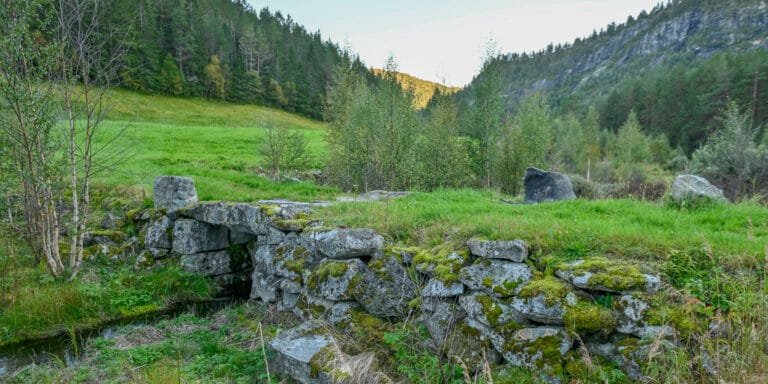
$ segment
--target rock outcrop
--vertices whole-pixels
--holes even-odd
[[[371,229],[323,228],[310,218],[312,204],[272,201],[256,204],[198,203],[176,207],[171,215],[162,209],[144,215],[144,242],[149,259],[177,260],[183,269],[206,276],[223,287],[245,286],[251,298],[274,304],[278,311],[290,311],[307,322],[281,334],[269,344],[274,353],[270,368],[301,383],[333,382],[338,367],[326,370],[329,354],[342,353],[331,349],[335,342],[328,324],[347,327],[361,314],[394,320],[414,318],[423,323],[431,337],[429,342],[465,358],[471,367],[481,367],[485,360],[497,357],[512,365],[537,370],[550,382],[556,382],[577,335],[583,344],[635,375],[642,361],[642,352],[628,357],[619,341],[630,340],[663,339],[673,348],[677,334],[670,325],[658,322],[659,300],[652,300],[662,284],[659,276],[642,266],[600,257],[557,263],[538,270],[537,262],[529,260],[528,247],[523,240],[493,241],[472,238],[463,249],[447,245],[428,250],[395,246]],[[197,194],[182,188],[179,197],[164,191],[164,201],[185,201],[184,197]],[[549,189],[538,196],[555,197]]]

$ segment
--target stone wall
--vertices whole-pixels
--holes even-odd
[[[177,260],[184,269],[210,277],[224,288],[250,283],[250,296],[316,324],[317,320],[342,328],[354,321],[356,312],[393,320],[412,318],[424,324],[436,345],[445,344],[448,354],[458,355],[472,366],[479,366],[483,360],[500,361],[533,369],[554,381],[568,355],[581,348],[615,362],[633,379],[641,379],[641,365],[650,348],[676,347],[677,330],[658,321],[659,302],[653,298],[661,285],[659,276],[641,266],[597,257],[572,261],[532,262],[524,240],[494,241],[476,238],[455,249],[447,246],[429,250],[396,246],[369,228],[326,228],[308,218],[314,204],[267,200],[258,204],[233,204],[195,201],[188,178],[161,178],[155,186],[158,210],[146,226],[144,241],[148,253],[156,260]],[[305,325],[274,340],[271,347],[277,351],[275,366],[302,382],[308,382],[308,371],[317,377],[323,369],[309,366],[331,336],[317,336],[316,326]],[[173,203],[174,194],[167,191],[177,191],[185,205]],[[316,342],[304,343],[308,337]]]

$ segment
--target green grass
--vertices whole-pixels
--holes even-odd
[[[329,225],[344,225],[352,227],[371,227],[389,235],[395,241],[424,246],[433,246],[449,241],[462,243],[472,236],[480,236],[492,239],[523,239],[537,252],[570,258],[591,255],[611,255],[643,260],[663,260],[669,251],[709,248],[715,255],[734,260],[748,261],[752,258],[763,258],[768,244],[768,209],[753,204],[721,205],[692,210],[681,210],[658,203],[629,200],[605,200],[591,201],[581,200],[535,205],[513,205],[501,203],[497,197],[492,197],[486,192],[467,190],[446,190],[429,193],[414,193],[408,197],[387,202],[358,203],[340,204],[321,209],[317,214]]]
[[[0,310],[0,347],[26,340],[44,338],[80,329],[95,327],[103,323],[127,317],[140,316],[168,308],[172,303],[208,297],[212,292],[208,281],[203,277],[183,272],[176,267],[166,267],[144,272],[136,272],[128,262],[116,262],[103,257],[88,262],[79,279],[71,282],[53,279],[41,264],[37,268],[20,266],[3,279],[10,287],[2,297],[4,304]],[[0,254],[0,261],[6,257]]]
[[[14,377],[8,378],[9,383],[91,383],[95,382],[124,383],[156,383],[160,384],[189,382],[220,383],[268,383],[259,327],[262,319],[265,315],[265,308],[245,304],[225,309],[209,317],[185,314],[150,325],[128,326],[118,329],[111,338],[96,338],[88,342],[83,354],[83,364],[72,367],[57,366],[55,362],[25,367]],[[263,332],[265,337],[274,335],[278,328],[264,325]],[[278,383],[278,376],[270,374],[271,382]]]
[[[325,127],[323,123],[274,109],[250,105],[243,105],[192,98],[179,98],[142,94],[121,90],[111,90],[107,95],[107,103],[110,107],[107,119],[102,125],[98,141],[103,145],[109,142],[110,154],[119,150],[121,160],[113,167],[97,176],[96,183],[108,187],[140,187],[150,195],[154,178],[163,175],[189,176],[195,179],[200,199],[207,200],[251,201],[278,197],[306,201],[330,198],[338,193],[334,188],[318,186],[310,182],[289,182],[277,183],[258,175],[262,159],[257,152],[265,134],[265,127],[275,127],[301,131],[304,135],[313,160],[312,168],[321,169],[326,148],[325,139]]]

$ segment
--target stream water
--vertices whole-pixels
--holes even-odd
[[[234,299],[223,299],[189,302],[176,305],[172,308],[138,317],[119,320],[104,324],[98,328],[78,331],[74,336],[68,335],[61,335],[39,340],[24,342],[8,347],[0,349],[0,382],[3,382],[2,377],[16,372],[31,364],[42,364],[55,361],[59,362],[67,367],[77,366],[81,360],[80,354],[90,340],[100,337],[107,339],[115,337],[117,329],[125,327],[140,327],[155,323],[161,320],[175,317],[184,313],[190,313],[200,316],[206,316],[216,312],[236,302]]]

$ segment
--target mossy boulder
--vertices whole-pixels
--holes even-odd
[[[417,296],[417,290],[410,275],[395,255],[385,252],[377,252],[368,264],[367,268],[363,269],[361,275],[355,281],[353,292],[354,297],[370,314],[383,317],[394,318],[406,316],[409,310],[407,304]]]
[[[439,280],[447,284],[456,283],[459,279],[459,270],[470,262],[470,253],[466,250],[455,250],[449,245],[444,245],[430,250],[423,250],[417,253],[413,258],[413,265],[417,271]]]
[[[542,378],[549,382],[558,382],[557,378],[562,371],[564,357],[572,347],[573,341],[565,329],[554,327],[536,327],[520,329],[507,339],[501,353],[505,360],[512,365],[538,371]]]
[[[304,279],[308,293],[317,297],[333,301],[344,301],[353,300],[355,287],[360,282],[360,277],[367,269],[365,263],[358,259],[346,260],[345,261],[324,259],[313,271],[306,273]]]
[[[228,228],[232,231],[251,235],[263,235],[268,233],[269,223],[268,217],[259,206],[241,203],[209,202],[204,202],[182,210],[179,212],[184,216],[192,218],[199,221],[218,226],[223,226]]]
[[[604,257],[595,257],[572,262],[558,264],[555,268],[555,275],[569,282],[576,287],[588,290],[615,293],[620,293],[632,291],[641,291],[651,293],[658,291],[661,281],[657,275],[648,274],[641,271],[640,267],[634,264],[618,260],[610,260]]]
[[[481,290],[495,297],[503,298],[516,295],[520,290],[532,277],[532,270],[528,265],[504,260],[500,260],[478,259],[475,263],[467,267],[461,269],[459,275],[459,280],[471,290]]]

